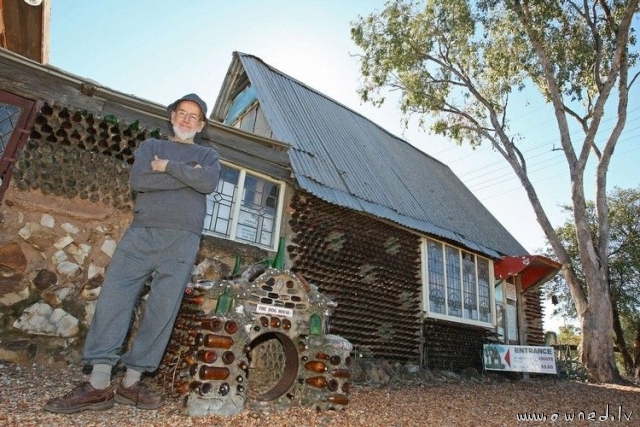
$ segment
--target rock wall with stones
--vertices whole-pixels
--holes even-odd
[[[160,136],[159,130],[140,129],[136,123],[123,123],[112,117],[100,118],[86,112],[72,111],[60,106],[45,104],[39,113],[29,138],[15,166],[11,183],[0,205],[0,359],[17,362],[78,363],[85,332],[91,320],[106,268],[117,242],[132,219],[132,195],[129,186],[129,168],[133,161],[133,152],[140,142],[150,136]],[[229,275],[237,255],[249,264],[269,257],[266,251],[207,236],[202,240],[197,269],[200,278],[216,279]]]

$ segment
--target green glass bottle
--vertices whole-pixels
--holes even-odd
[[[283,270],[284,268],[284,251],[285,241],[284,237],[280,237],[279,242],[278,249],[275,257],[271,266],[272,267],[279,270]]]
[[[237,255],[235,259],[235,264],[231,275],[233,276],[237,275],[240,271],[241,263],[241,256],[239,255]]]
[[[310,334],[313,335],[321,335],[322,333],[322,321],[320,315],[316,313],[315,313],[311,315],[309,322]]]
[[[231,309],[233,302],[233,297],[231,294],[231,286],[227,285],[223,293],[219,297],[216,305],[215,314],[224,314],[228,313]]]

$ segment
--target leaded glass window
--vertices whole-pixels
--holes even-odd
[[[22,111],[20,107],[4,103],[0,103],[0,156],[1,158],[9,143],[11,136]]]
[[[492,299],[490,260],[431,239],[426,239],[425,243],[426,267],[426,288],[428,305],[426,306],[430,316],[468,323],[478,323],[491,325],[493,321],[492,309],[494,303]]]
[[[281,216],[282,202],[282,184],[268,179],[241,168],[228,165],[222,165],[219,183],[215,192],[207,197],[207,211],[204,227],[204,233],[215,235],[233,240],[247,243],[274,250],[277,241],[279,220]]]
[[[442,245],[430,240],[427,242],[428,260],[429,267],[428,271],[429,289],[429,310],[432,312],[445,314],[445,297],[446,295],[444,286],[445,280]]]
[[[454,316],[461,317],[462,315],[462,298],[459,251],[452,247],[446,245],[447,282],[448,306],[447,314]]]

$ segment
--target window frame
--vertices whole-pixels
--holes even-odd
[[[423,237],[421,244],[422,295],[422,310],[426,313],[426,317],[488,328],[496,328],[496,314],[494,290],[493,285],[495,281],[494,276],[493,260],[484,256],[430,237]],[[473,256],[475,269],[475,289],[476,309],[478,320],[465,317],[465,312],[464,303],[461,307],[462,312],[460,317],[454,315],[448,314],[448,272],[447,255],[451,250],[455,250],[458,255],[458,261],[457,266],[460,270],[460,295],[464,296],[465,286],[462,277],[464,266],[464,255],[469,254]],[[444,313],[438,313],[431,310],[430,304],[429,262],[428,243],[430,241],[436,243],[441,249],[443,268],[443,281],[442,285],[444,292]],[[481,296],[479,271],[478,262],[480,258],[488,263],[488,284],[490,311],[490,322],[480,321],[480,303]]]
[[[236,186],[233,199],[231,202],[232,210],[231,208],[229,235],[224,235],[203,226],[203,234],[257,247],[263,249],[277,252],[284,208],[284,200],[286,187],[284,182],[273,178],[269,176],[227,161],[220,160],[221,166],[231,168],[237,170],[239,174],[238,179],[238,183]],[[251,242],[237,238],[238,223],[240,218],[240,212],[244,195],[244,186],[247,174],[275,185],[279,187],[277,202],[277,207],[274,212],[274,228],[272,232],[273,238],[272,246],[263,245],[258,242]],[[215,191],[206,197],[212,197],[217,193]]]
[[[21,109],[20,116],[16,122],[11,135],[3,151],[0,155],[0,201],[2,199],[11,179],[13,166],[18,159],[27,140],[29,139],[30,131],[34,124],[38,112],[45,103],[41,100],[34,101],[5,91],[0,91],[0,103],[12,105]]]

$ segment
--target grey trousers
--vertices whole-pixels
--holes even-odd
[[[190,231],[145,227],[129,227],[118,244],[108,267],[85,343],[82,361],[86,364],[107,364],[113,366],[120,360],[128,367],[141,372],[151,372],[157,369],[168,342],[179,310],[186,285],[189,280],[200,243],[200,236]],[[142,319],[129,351],[121,356],[122,347],[133,318],[135,306],[145,284],[151,276],[152,280]]]

